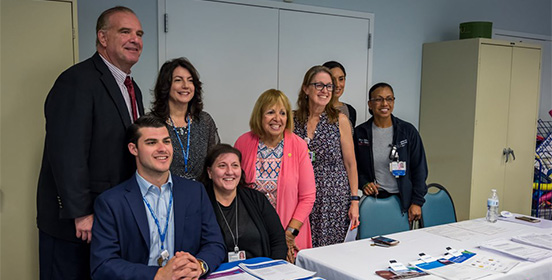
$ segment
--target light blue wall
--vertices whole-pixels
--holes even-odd
[[[552,36],[552,0],[533,0],[529,1],[517,0],[422,0],[410,1],[388,0],[295,0],[293,3],[373,13],[375,15],[373,41],[373,82],[386,81],[393,85],[398,99],[395,108],[395,115],[410,121],[418,126],[421,68],[422,43],[458,39],[458,29],[459,23],[470,21],[492,21],[494,28],[512,31]],[[146,33],[144,40],[144,51],[140,61],[132,70],[141,88],[145,92],[152,88],[157,71],[157,0],[82,0],[78,2],[79,38],[80,60],[87,58],[94,52],[95,22],[101,11],[114,5],[125,5],[135,10]],[[541,77],[546,80],[552,77]],[[339,51],[338,44],[335,51]],[[281,0],[269,0],[281,2]]]
[[[461,1],[449,0],[419,0],[413,1],[383,0],[348,0],[344,1],[328,0],[295,0],[294,3],[368,12],[375,14],[374,26],[373,63],[373,82],[384,81],[388,82],[393,86],[398,99],[394,111],[395,115],[407,119],[417,126],[419,117],[419,106],[421,79],[422,43],[458,39],[459,29],[459,23],[471,21],[492,21],[494,28],[513,31],[546,35],[550,36],[552,27],[552,1],[548,0],[531,1],[513,0],[465,0]]]

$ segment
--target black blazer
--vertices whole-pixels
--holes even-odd
[[[37,222],[39,229],[55,237],[71,241],[78,241],[75,235],[74,218],[93,213],[93,204],[97,195],[131,177],[136,168],[134,158],[128,151],[125,136],[126,129],[131,123],[131,118],[120,90],[113,76],[97,52],[92,57],[67,69],[57,79],[47,97],[45,104],[46,132],[42,165],[39,178],[37,194]],[[142,95],[138,85],[134,85],[140,115],[144,114]]]
[[[263,257],[268,257],[274,259],[285,259],[287,254],[288,249],[285,239],[285,233],[280,221],[279,217],[276,211],[265,196],[259,191],[243,186],[237,186],[237,194],[244,203],[246,209],[261,235],[261,240],[260,244],[248,244],[243,246],[261,246]],[[223,215],[217,209],[217,202],[212,185],[205,185],[207,193],[215,210],[216,217]],[[220,223],[221,231],[224,237],[224,232]],[[230,252],[233,247],[229,247],[226,249]],[[229,261],[226,256],[225,261]]]

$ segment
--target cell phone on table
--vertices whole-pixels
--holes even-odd
[[[386,237],[379,235],[381,236],[376,236],[371,238],[375,243],[386,244],[384,245],[392,246],[396,245],[400,242],[397,240]]]
[[[530,217],[526,216],[517,216],[514,218],[521,220],[532,223],[536,223],[540,222],[540,219]]]

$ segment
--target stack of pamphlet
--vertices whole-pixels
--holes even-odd
[[[492,272],[474,267],[469,265],[465,265],[460,263],[456,263],[446,259],[441,258],[431,262],[417,261],[410,264],[415,265],[424,271],[436,276],[440,277],[444,279],[453,280],[470,280],[477,279],[488,276],[493,274]]]
[[[511,240],[505,239],[501,239],[485,243],[480,245],[480,248],[496,251],[517,258],[533,262],[552,257],[552,250],[542,248],[545,246],[549,246],[550,240],[546,240],[546,238],[551,238],[552,235],[545,235],[545,237],[535,234],[529,234],[515,237]],[[532,245],[525,245],[530,244]]]
[[[292,264],[283,260],[272,260],[254,264],[249,264],[241,263],[237,266],[226,270],[213,273],[206,279],[229,280],[256,280],[260,279],[267,280],[282,280],[305,279],[313,279],[311,280],[319,279],[324,280],[321,278],[311,278],[317,273],[306,270]]]
[[[541,233],[541,234],[534,233],[530,233],[530,234],[521,235],[512,237],[512,241],[513,241],[524,244],[538,247],[550,250],[552,250],[552,233],[548,234]]]
[[[376,274],[385,279],[391,280],[404,279],[410,279],[414,278],[423,277],[424,280],[433,279],[442,279],[437,277],[433,277],[426,272],[425,272],[418,268],[414,267],[408,267],[408,271],[393,271],[392,269],[380,270],[375,272]]]
[[[460,263],[471,266],[475,268],[488,270],[489,272],[502,273],[506,273],[516,266],[520,261],[515,261],[505,258],[495,257],[491,257],[483,255],[477,255],[474,253],[467,251],[462,252],[462,256],[449,258],[449,260],[456,263]]]
[[[502,258],[490,257],[463,250],[457,250],[447,247],[447,252],[442,256],[435,258],[422,253],[419,255],[420,259],[410,263],[410,268],[399,271],[394,271],[392,264],[390,269],[376,271],[376,274],[386,279],[407,279],[411,278],[426,279],[468,280],[479,279],[491,275],[501,273],[507,273],[520,262]]]

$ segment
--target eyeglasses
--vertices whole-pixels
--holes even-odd
[[[332,84],[324,84],[320,82],[318,83],[311,83],[310,85],[314,86],[316,90],[321,91],[325,88],[326,88],[328,92],[333,92],[334,88],[334,85]]]
[[[395,101],[395,97],[389,96],[385,98],[379,97],[368,100],[379,104],[383,103],[383,101],[386,101],[388,103],[393,103]]]

